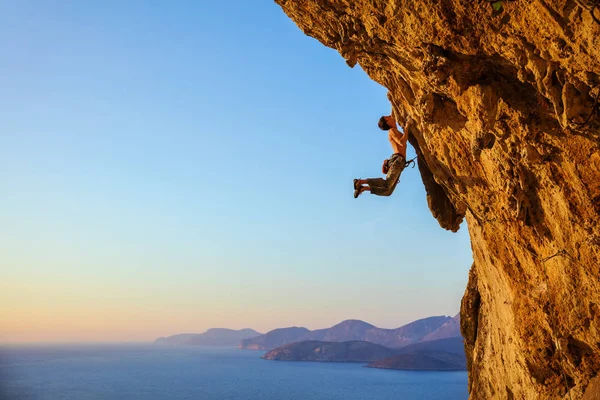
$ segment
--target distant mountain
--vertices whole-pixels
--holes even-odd
[[[446,322],[434,331],[424,336],[420,341],[429,341],[441,339],[461,336],[460,329],[460,315],[458,314]]]
[[[384,337],[381,341],[375,342],[385,346],[390,347],[398,348],[422,341],[424,337],[436,331],[447,322],[452,319],[452,317],[444,316],[434,316],[414,321],[399,328],[391,330],[391,335]]]
[[[291,327],[287,328],[281,328],[270,331],[265,334],[247,339],[241,341],[238,347],[242,349],[259,350],[268,350],[290,343],[298,341],[301,338],[311,332],[311,331],[303,327]]]
[[[330,342],[318,341],[311,341],[313,340],[288,344],[277,348],[266,353],[262,358],[269,360],[304,361],[337,362],[367,362],[391,356],[397,354],[397,350],[390,349],[376,344],[362,341]]]
[[[358,341],[365,341],[365,338],[372,329],[380,329],[361,320],[346,320],[329,328],[316,330],[309,332],[301,340],[313,340],[333,342]]]
[[[200,334],[178,334],[173,336],[165,337],[161,337],[156,339],[154,343],[159,344],[170,344],[177,345],[188,344],[188,341],[195,336],[197,336]]]
[[[214,328],[200,334],[180,334],[167,337],[162,337],[155,340],[155,343],[159,344],[182,345],[220,346],[237,346],[241,340],[261,335],[260,333],[250,329],[233,330],[222,328]]]
[[[410,345],[398,350],[398,354],[379,360],[369,363],[368,367],[388,369],[415,370],[466,370],[466,357],[462,337],[449,338],[423,342]]]
[[[418,320],[396,329],[385,329],[379,328],[360,320],[347,320],[329,328],[310,331],[305,328],[294,327],[277,329],[266,334],[250,339],[242,341],[239,347],[243,349],[270,350],[289,343],[312,340],[331,342],[364,341],[392,348],[399,348],[422,341],[426,337],[432,340],[453,335],[460,336],[460,332],[453,328],[456,324],[454,318],[446,316],[435,316]]]

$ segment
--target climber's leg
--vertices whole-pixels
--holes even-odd
[[[371,190],[369,186],[362,186],[367,184],[369,180],[365,179],[355,179],[353,180],[354,194],[354,198],[357,198],[362,192]]]
[[[368,179],[366,180],[372,194],[380,196],[390,196],[393,192],[399,180],[401,173],[405,167],[405,161],[403,156],[395,154],[390,158],[389,165],[389,169],[385,179],[379,178]]]
[[[382,178],[367,178],[369,179],[365,179],[365,184],[369,186],[372,189],[376,191],[379,190],[383,190],[387,188],[387,184],[386,179]]]
[[[399,180],[401,172],[405,169],[405,157],[401,154],[397,153],[391,156],[387,165],[389,166],[386,178],[354,179],[354,198],[356,198],[364,191],[370,191],[372,194],[380,196],[390,196],[393,192]]]
[[[367,184],[367,179],[354,179],[353,181],[354,189],[356,189],[362,185]]]
[[[393,191],[394,186],[389,179],[377,178],[367,179],[367,182],[370,192],[375,195],[382,196],[389,196]]]

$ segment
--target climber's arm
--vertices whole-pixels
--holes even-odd
[[[408,139],[408,127],[404,129],[404,132],[400,140],[402,145],[405,147]]]
[[[414,120],[411,119],[413,118],[408,117],[405,126],[403,130],[404,132],[401,139],[403,145],[406,146],[407,140],[408,140],[409,130],[412,130],[412,128],[414,124]]]
[[[394,126],[395,127],[391,127],[390,131],[392,136],[394,137],[395,141],[399,142],[402,140],[403,134]]]
[[[394,115],[392,111],[391,116],[393,120],[393,125],[390,126],[390,140],[392,140],[399,145],[402,145],[403,136],[404,136],[397,128],[396,120]]]
[[[403,146],[405,142],[402,139],[402,135],[397,129],[393,128],[391,128],[389,133],[388,136],[388,140],[392,143],[392,147],[394,148]],[[395,130],[396,132],[393,131]]]
[[[406,157],[407,144],[408,136],[408,131],[411,127],[409,123],[407,123],[404,129],[404,133],[401,133],[396,127],[395,125],[389,129],[388,138],[393,149],[394,153],[399,153]]]

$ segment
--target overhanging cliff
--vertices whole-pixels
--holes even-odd
[[[455,231],[466,216],[475,260],[461,309],[462,330],[469,360],[469,388],[472,399],[600,399],[600,283],[600,113],[597,105],[600,89],[600,20],[600,7],[592,14],[592,3],[585,0],[527,1],[439,0],[275,0],[306,34],[339,51],[350,67],[358,63],[371,78],[387,88],[398,120],[403,127],[410,116],[415,122],[410,143],[415,146],[431,212],[443,228]]]

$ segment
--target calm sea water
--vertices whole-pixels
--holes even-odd
[[[82,400],[119,399],[152,400],[222,399],[265,400],[359,400],[467,399],[467,372],[417,372],[381,370],[365,368],[360,364],[347,364],[267,361],[260,359],[262,352],[244,351],[231,348],[171,347],[128,344],[124,345],[93,345],[0,347],[0,400],[60,400],[65,399]]]

